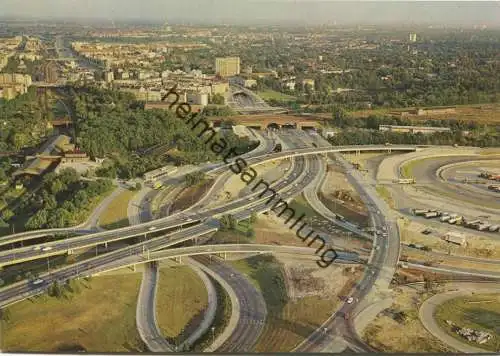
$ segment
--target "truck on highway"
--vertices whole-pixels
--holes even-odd
[[[452,217],[450,215],[446,214],[447,215],[443,215],[440,219],[441,222],[445,222],[451,219]]]
[[[458,217],[454,217],[449,220],[448,221],[449,224],[458,224],[462,222],[463,217],[461,216],[456,216]]]
[[[477,230],[481,231],[485,231],[485,230],[489,229],[489,228],[491,225],[492,224],[484,223],[480,225],[479,225],[477,229]]]
[[[477,219],[475,220],[467,221],[467,219],[464,223],[465,226],[469,228],[476,229],[477,229],[481,222],[481,221]]]
[[[397,183],[402,184],[415,184],[415,179],[413,178],[401,178],[399,179],[398,179]]]
[[[495,232],[500,230],[500,225],[492,225],[487,229],[491,232]]]
[[[430,211],[432,212],[428,212],[424,214],[424,217],[428,219],[432,218],[437,217],[439,216],[439,212],[435,211]]]
[[[430,211],[427,209],[414,209],[413,211],[414,215],[418,216],[422,216],[426,213]]]

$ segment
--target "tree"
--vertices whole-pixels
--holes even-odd
[[[225,101],[224,96],[220,94],[215,94],[211,96],[211,104],[222,105],[224,105]]]
[[[235,230],[237,222],[233,215],[229,215],[223,215],[220,220],[222,230]]]
[[[2,211],[2,215],[1,216],[4,221],[8,221],[9,220],[15,215],[13,211],[7,208],[6,208]]]
[[[63,296],[64,292],[62,287],[58,281],[54,281],[48,291],[49,296],[54,297],[58,299]]]
[[[185,178],[185,182],[187,186],[194,186],[198,184],[204,180],[205,178],[205,174],[202,172],[194,172],[192,173],[186,174]]]

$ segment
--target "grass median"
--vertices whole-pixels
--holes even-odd
[[[289,299],[282,264],[272,256],[254,256],[244,260],[231,262],[232,266],[249,277],[249,279],[262,294],[266,303],[268,313],[265,326],[258,340],[255,352],[288,352],[292,349],[324,322],[333,312],[335,305],[335,298],[321,298],[317,296],[306,296],[293,301]]]
[[[99,223],[100,226],[105,229],[115,229],[128,226],[129,224],[128,215],[127,211],[129,202],[132,198],[137,192],[129,190],[125,190],[116,197],[108,206],[101,216]]]
[[[5,309],[2,324],[3,332],[1,350],[9,352],[108,352],[139,352],[144,351],[143,345],[137,332],[135,319],[137,299],[142,273],[131,273],[131,274],[95,277],[88,281],[82,279],[78,281],[79,293],[73,293],[66,297],[55,298],[44,295],[23,301]]]
[[[476,295],[451,299],[438,306],[436,309],[435,317],[438,324],[452,336],[457,339],[472,346],[483,348],[489,351],[500,352],[500,294],[486,294],[482,295]],[[475,330],[488,332],[492,335],[492,339],[481,345],[475,342],[471,342],[454,332],[451,325],[446,322],[450,321],[458,327],[463,328],[470,328]]]
[[[197,327],[202,320],[204,315],[204,311],[208,305],[208,295],[204,284],[196,272],[187,266],[174,266],[172,267],[164,267],[160,269],[159,281],[157,294],[156,305],[157,321],[163,335],[174,345],[180,345]]]

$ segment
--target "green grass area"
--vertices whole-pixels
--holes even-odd
[[[230,262],[232,266],[247,276],[257,289],[261,291],[266,303],[268,313],[264,329],[258,340],[255,352],[286,352],[292,349],[325,321],[331,314],[335,307],[335,298],[322,298],[315,296],[302,297],[295,301],[288,300],[287,288],[281,264],[273,256],[261,255],[242,260]]]
[[[268,100],[287,101],[291,101],[296,100],[296,97],[286,94],[282,93],[272,90],[266,90],[264,91],[258,91],[257,94],[259,96],[264,100]]]
[[[152,199],[151,204],[150,202],[152,214],[156,216],[160,213],[162,206],[168,202],[165,201],[169,194],[172,192],[173,188],[172,186],[164,186],[160,189],[159,189]]]
[[[321,202],[331,211],[342,216],[348,220],[348,221],[356,223],[363,227],[369,226],[369,220],[368,215],[362,214],[355,210],[348,207],[348,206],[337,201],[329,198],[323,193],[319,191],[318,195]]]
[[[413,170],[414,166],[418,163],[418,160],[414,160],[405,164],[400,167],[400,173],[403,179],[404,178],[413,178]]]
[[[414,169],[419,165],[426,161],[435,160],[435,158],[433,157],[428,157],[430,158],[416,159],[412,160],[403,164],[400,168],[400,175],[404,178],[414,178]]]
[[[253,226],[249,219],[239,221],[236,225],[234,230],[219,230],[211,237],[211,241],[215,243],[251,243],[255,241],[255,234]]]
[[[485,294],[483,295],[476,295],[468,297],[461,297],[449,300],[436,308],[435,317],[439,325],[451,335],[461,341],[465,343],[491,351],[500,352],[500,294]],[[474,342],[470,342],[466,339],[453,332],[451,326],[446,323],[447,319],[451,321],[459,327],[465,327],[488,332],[494,337],[485,344],[480,345]]]
[[[129,224],[128,216],[127,211],[129,202],[132,198],[137,192],[129,190],[125,190],[125,191],[121,193],[110,203],[105,211],[101,215],[99,222],[100,226],[106,229],[114,229],[128,226]]]
[[[144,348],[137,332],[135,319],[137,298],[142,274],[138,273],[131,274],[95,277],[88,281],[82,280],[78,281],[80,292],[71,295],[71,299],[49,297],[45,295],[18,303],[5,309],[2,340],[3,338],[2,350],[9,352],[74,352],[78,351],[97,352],[142,352]]]
[[[387,188],[387,187],[379,185],[377,185],[376,188],[377,193],[386,201],[391,208],[394,208],[394,201],[391,194]]]
[[[289,206],[296,211],[295,215],[297,218],[303,214],[305,215],[304,221],[311,220],[312,218],[321,219],[322,219],[321,215],[320,215],[310,206],[302,195],[301,196],[297,196],[289,205]]]
[[[213,335],[211,331],[206,333],[191,347],[190,351],[198,352],[202,351],[212,343],[214,339],[218,337],[224,330],[228,324],[231,316],[232,307],[230,297],[221,285],[210,277],[214,285],[216,291],[217,297],[217,306],[214,321],[212,325],[215,329],[214,328]]]
[[[182,343],[196,328],[203,318],[203,312],[206,308],[208,303],[208,298],[205,285],[196,273],[190,268],[186,266],[174,266],[169,268],[165,267],[160,269],[156,306],[157,320],[163,335],[174,345]]]

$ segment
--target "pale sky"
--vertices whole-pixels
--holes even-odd
[[[446,1],[442,2],[434,1],[419,2],[415,1],[370,1],[364,2],[354,1],[310,0],[0,0],[0,17],[19,19],[29,18],[48,19],[100,19],[157,21],[203,23],[218,24],[222,23],[237,24],[276,24],[283,23],[316,24],[332,23],[343,24],[441,24],[466,25],[484,24],[491,26],[500,24],[500,2],[459,1]]]

